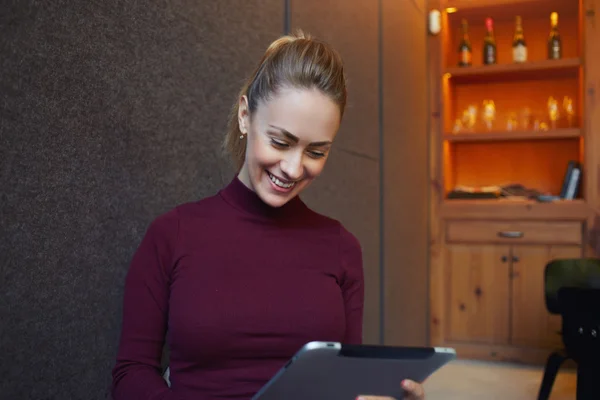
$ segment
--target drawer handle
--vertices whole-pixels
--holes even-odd
[[[504,238],[521,238],[524,236],[522,231],[500,231],[499,233],[498,231],[498,236]]]

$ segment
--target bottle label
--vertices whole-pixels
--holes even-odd
[[[463,65],[470,65],[471,63],[471,52],[467,49],[462,49],[460,53],[460,64]]]
[[[552,46],[552,58],[555,59],[560,59],[561,57],[560,51],[560,47],[559,43],[555,42],[554,42]]]
[[[527,47],[522,44],[520,44],[514,47],[513,48],[513,61],[516,62],[526,62],[527,60]]]
[[[495,50],[493,47],[489,46],[487,46],[485,50],[485,60],[487,64],[494,64],[496,61],[496,57]]]

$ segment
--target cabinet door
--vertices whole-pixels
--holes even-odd
[[[509,247],[505,245],[464,245],[458,244],[448,246],[446,258],[448,289],[449,298],[447,303],[449,307],[448,313],[449,317],[448,339],[452,341],[461,341],[497,344],[508,344],[509,329]]]
[[[548,312],[545,304],[544,271],[546,264],[553,259],[560,258],[577,258],[582,256],[582,249],[578,246],[563,246],[523,245],[512,247],[511,282],[512,295],[511,308],[511,344],[530,347],[545,348],[561,347],[562,343],[560,335],[561,325],[561,316],[553,315]]]

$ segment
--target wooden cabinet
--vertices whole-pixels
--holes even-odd
[[[562,345],[561,338],[557,333],[561,328],[561,321],[560,316],[550,314],[546,311],[544,283],[543,279],[545,266],[550,260],[558,258],[577,258],[582,256],[582,247],[571,245],[526,245],[520,246],[516,245],[511,247],[510,285],[510,309],[511,313],[510,338],[509,344],[517,346],[549,348],[556,348]]]
[[[447,337],[449,341],[540,347],[553,348],[560,345],[560,337],[556,334],[560,329],[560,318],[547,312],[545,304],[543,278],[545,265],[552,259],[565,257],[569,258],[581,256],[581,247],[573,245],[520,245],[484,244],[456,244],[447,246],[446,267],[448,271],[449,309],[448,333]]]
[[[544,292],[544,267],[550,260],[594,255],[587,244],[591,223],[600,210],[600,107],[597,91],[600,87],[600,52],[596,49],[600,34],[600,0],[429,0],[428,8],[442,11],[441,33],[430,35],[428,41],[430,92],[430,178],[432,198],[430,209],[430,335],[431,345],[456,347],[461,358],[507,360],[528,363],[543,363],[552,349],[560,345],[560,317],[551,315],[546,310]],[[460,199],[450,195],[458,188],[500,187],[507,184],[520,184],[547,194],[559,195],[569,160],[582,165],[581,187],[575,198],[543,203],[531,198],[498,196],[490,199]],[[481,52],[486,17],[493,17],[498,55],[497,65],[482,65]],[[552,12],[558,12],[563,52],[559,60],[546,59],[546,45]],[[512,63],[512,40],[516,15],[522,18],[529,55],[525,63]],[[551,96],[556,99],[572,98],[577,115],[570,120],[562,116],[554,125],[548,116],[548,101]],[[457,53],[461,22],[467,19],[473,53],[472,66],[459,67]],[[479,112],[473,127],[466,129],[456,122],[470,106],[476,106]],[[535,116],[536,127],[519,122],[516,127],[508,125],[509,120],[526,108]],[[496,113],[492,127],[485,125],[481,117],[483,106],[490,100],[495,101]]]
[[[449,307],[448,314],[448,332],[447,339],[451,341],[496,344],[507,344],[509,340],[510,315],[509,304],[509,265],[507,261],[510,251],[510,247],[505,245],[465,244],[456,244],[447,247],[447,259]]]
[[[544,222],[532,221],[501,221],[489,220],[467,221],[455,221],[451,220],[446,222],[446,242],[451,243],[459,242],[482,243],[514,243],[569,244],[581,245],[582,239],[582,224],[574,221],[548,221]]]
[[[560,346],[560,317],[546,311],[543,275],[546,264],[552,259],[580,257],[582,253],[581,222],[539,222],[483,221],[448,221],[446,225],[446,240],[444,266],[447,276],[447,332],[444,338],[446,345],[459,346],[466,344],[478,346],[483,357],[498,357],[498,351],[493,346],[512,347],[510,358],[514,360],[526,361],[531,358],[530,349],[542,351]]]

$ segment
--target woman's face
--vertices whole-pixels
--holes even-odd
[[[264,202],[273,207],[280,207],[302,191],[323,171],[330,149],[340,125],[340,110],[337,104],[317,89],[284,88],[265,102],[259,103],[254,115],[249,114],[246,96],[241,99],[238,116],[241,130],[247,141],[245,160],[238,178],[259,196]]]

